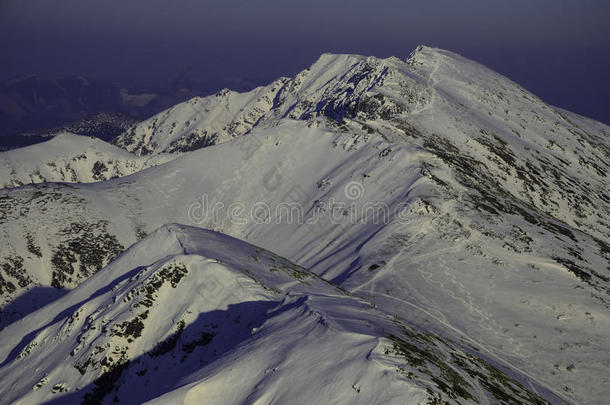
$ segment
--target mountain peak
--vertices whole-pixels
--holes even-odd
[[[366,61],[368,58],[364,56],[351,54],[345,54],[323,53],[307,70],[311,72],[315,72],[318,74],[327,73],[328,75],[344,73],[356,64]]]

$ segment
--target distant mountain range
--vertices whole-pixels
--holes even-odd
[[[13,135],[24,132],[60,126],[82,119],[90,115],[101,112],[121,112],[131,116],[144,118],[162,108],[159,102],[157,94],[146,92],[134,92],[116,83],[94,80],[80,76],[70,76],[58,77],[34,75],[29,75],[6,80],[0,83],[0,126],[2,132],[0,136]]]
[[[610,393],[610,194],[610,126],[553,107],[505,77],[449,51],[420,46],[405,59],[326,54],[301,73],[246,92],[223,90],[206,97],[194,97],[130,126],[110,143],[65,132],[44,143],[0,153],[0,358],[0,403],[317,403],[476,404],[605,404]]]

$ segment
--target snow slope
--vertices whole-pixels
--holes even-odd
[[[169,224],[127,250],[118,259],[69,294],[0,333],[1,395],[5,403],[141,403],[151,399],[151,403],[343,403],[491,403],[511,396],[523,403],[540,404],[547,403],[528,387],[523,377],[510,372],[506,374],[470,347],[416,329],[375,309],[371,304],[329,284],[308,271],[270,252],[215,232]],[[25,336],[17,346],[11,336]],[[538,387],[548,398],[558,400]],[[35,373],[28,365],[37,364]]]
[[[2,188],[16,187],[26,184],[49,182],[71,182],[85,183],[106,180],[111,178],[120,177],[169,161],[174,156],[162,155],[148,158],[138,157],[123,150],[96,138],[81,136],[68,133],[62,133],[43,143],[0,153],[0,184]]]
[[[4,191],[5,207],[13,207],[4,223],[3,256],[18,255],[31,276],[24,289],[37,284],[74,287],[140,236],[170,221],[190,223],[236,236],[290,258],[302,266],[375,303],[380,310],[455,339],[468,342],[503,364],[508,364],[554,392],[577,402],[602,402],[608,366],[602,355],[608,346],[607,278],[604,274],[608,259],[603,242],[526,206],[521,214],[498,215],[479,210],[450,168],[428,151],[402,143],[389,143],[376,136],[365,138],[309,128],[298,122],[287,122],[236,140],[186,154],[170,162],[130,176],[108,182],[67,187],[48,185]],[[388,219],[362,218],[368,205],[381,201],[389,207]],[[288,220],[277,207],[294,202],[303,208],[304,220]],[[27,249],[28,239],[19,235],[28,233],[41,252],[40,258]],[[270,216],[256,211],[263,204],[269,208]],[[358,195],[350,194],[349,185],[355,186]],[[258,145],[252,154],[245,145]],[[446,192],[450,184],[454,194]]]
[[[217,230],[275,252],[375,305],[377,310],[442,337],[470,345],[499,365],[504,365],[539,387],[571,403],[603,403],[608,394],[610,326],[608,291],[610,265],[607,126],[551,107],[497,73],[449,52],[420,47],[405,61],[393,58],[383,60],[349,55],[324,55],[306,72],[243,95],[229,93],[196,101],[204,107],[177,105],[153,131],[152,121],[118,143],[137,154],[175,151],[169,145],[191,145],[176,151],[210,144],[210,134],[225,142],[183,154],[169,162],[122,178],[88,185],[41,184],[0,192],[0,293],[6,304],[2,311],[2,325],[16,331],[17,319],[52,300],[47,287],[75,288],[137,240],[166,223],[177,222]],[[188,114],[207,124],[197,128],[207,135],[182,139],[182,124],[195,125]],[[192,392],[179,391],[177,395],[199,395],[196,382]]]

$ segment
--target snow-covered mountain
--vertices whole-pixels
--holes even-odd
[[[166,154],[152,157],[138,157],[117,147],[95,138],[67,133],[63,133],[53,137],[46,142],[10,151],[0,152],[0,187],[5,188],[17,187],[26,184],[33,184],[45,182],[74,182],[85,183],[106,180],[111,178],[120,177],[169,161],[174,157]]]
[[[106,402],[150,403],[313,403],[440,403],[444,400],[490,402],[513,398],[521,403],[541,404],[545,402],[521,375],[505,372],[491,360],[466,345],[418,329],[379,310],[291,262],[267,251],[215,232],[169,224],[127,250],[116,261],[65,296],[1,332],[1,395],[5,402],[40,403],[99,403]],[[11,336],[25,336],[16,346]],[[27,365],[37,363],[35,373]]]
[[[304,120],[310,124],[360,136],[379,134],[389,141],[415,144],[433,152],[440,159],[454,167],[461,181],[489,201],[481,207],[502,212],[515,210],[494,197],[515,198],[593,235],[605,238],[610,237],[608,182],[610,130],[607,126],[550,106],[508,79],[480,65],[450,52],[419,46],[405,62],[396,58],[382,59],[352,55],[323,55],[315,64],[292,79],[282,78],[268,86],[242,94],[226,90],[205,98],[196,98],[171,108],[133,127],[117,138],[116,145],[138,154],[185,151],[196,149],[247,134],[255,127],[271,127],[286,118]]]
[[[222,253],[237,257],[223,269],[239,280],[247,267],[269,290],[300,297],[279,299],[264,289],[254,290],[270,307],[249,317],[257,326],[278,325],[277,333],[266,328],[271,339],[294,342],[306,319],[291,316],[292,310],[309,312],[300,296],[316,296],[314,307],[335,329],[319,337],[336,351],[327,363],[313,360],[308,331],[302,352],[285,358],[291,371],[271,377],[252,376],[247,360],[273,370],[277,352],[246,331],[239,343],[198,367],[185,358],[185,370],[167,372],[180,377],[145,399],[168,393],[158,401],[199,401],[203,395],[220,402],[281,402],[312,386],[321,401],[352,403],[360,384],[342,391],[312,371],[293,374],[299,358],[326,374],[340,363],[337,381],[353,380],[352,368],[384,385],[386,360],[377,359],[377,350],[348,348],[342,354],[337,333],[352,333],[355,342],[375,337],[418,365],[414,340],[388,342],[385,330],[398,337],[384,315],[445,341],[431,359],[457,352],[449,366],[475,390],[457,395],[461,382],[447,391],[446,366],[433,362],[426,377],[401,364],[392,365],[405,371],[362,402],[426,403],[429,399],[420,388],[451,403],[536,402],[533,393],[552,403],[602,403],[608,394],[610,327],[608,291],[610,265],[607,126],[549,106],[504,77],[447,51],[420,47],[406,61],[345,55],[324,55],[307,71],[245,94],[227,92],[181,104],[121,135],[116,144],[139,155],[175,152],[171,161],[125,177],[89,184],[44,183],[0,191],[0,293],[6,304],[2,310],[3,336],[25,336],[23,343],[45,341],[41,351],[20,359],[21,344],[6,343],[0,373],[7,376],[41,362],[51,350],[61,354],[78,346],[77,327],[61,333],[63,322],[84,304],[82,322],[89,315],[111,326],[88,334],[104,345],[121,342],[112,364],[123,354],[129,365],[112,372],[103,347],[92,368],[71,377],[72,364],[39,366],[41,393],[26,393],[27,379],[13,395],[39,401],[55,389],[58,401],[113,387],[145,370],[132,365],[159,344],[179,359],[178,329],[190,332],[179,344],[209,331],[195,321],[198,313],[243,311],[229,306],[207,307],[195,300],[190,319],[181,317],[191,304],[188,290],[173,296],[171,306],[139,320],[150,330],[123,349],[122,325],[131,325],[139,311],[127,310],[120,291],[131,291],[173,260],[189,269],[191,260],[218,259],[206,246],[247,246],[221,235],[189,230],[183,240],[198,240],[180,254],[165,248],[175,245],[176,226],[155,229],[174,222],[211,229],[273,251],[314,274],[301,289],[284,288],[282,279],[261,278],[264,271],[237,253]],[[522,382],[507,396],[487,386],[478,371],[467,372],[464,351],[473,350]],[[317,276],[358,297],[329,299]],[[353,324],[353,318],[369,320],[375,332],[364,332]],[[375,306],[354,317],[355,300]],[[244,387],[225,392],[227,380],[244,380]],[[108,285],[122,272],[130,272],[114,292]],[[353,360],[361,355],[375,363],[344,363],[337,355]],[[153,231],[150,236],[111,262],[121,251]],[[190,282],[195,288],[210,279],[204,275]],[[291,387],[278,388],[298,377],[304,381]],[[86,342],[83,360],[96,351]],[[271,315],[283,307],[289,320]],[[129,391],[118,387],[118,399],[128,398]],[[155,370],[149,384],[162,377]],[[131,253],[138,258],[121,265]]]

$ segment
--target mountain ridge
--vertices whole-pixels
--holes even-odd
[[[428,334],[417,333],[410,327],[375,310],[371,305],[340,290],[277,255],[214,232],[172,224],[164,226],[128,250],[112,264],[54,304],[57,313],[45,328],[36,330],[32,341],[23,341],[16,361],[4,354],[3,366],[10,359],[15,366],[2,370],[3,378],[14,381],[12,390],[2,397],[39,402],[75,388],[77,392],[61,396],[58,401],[74,401],[80,393],[83,403],[96,403],[112,397],[114,401],[152,399],[159,403],[170,402],[219,399],[237,402],[252,398],[309,402],[314,398],[348,403],[353,400],[386,401],[409,397],[410,402],[447,398],[480,399],[516,395],[526,403],[541,404],[546,402],[519,382],[456,343]],[[319,383],[332,375],[332,390],[311,390],[312,379],[295,379],[302,369],[316,369]],[[17,372],[18,363],[37,356],[44,362],[44,373],[27,376]],[[159,248],[158,260],[144,266],[133,256],[152,247]],[[16,328],[31,329],[32,318],[51,315],[51,310],[25,318],[21,323],[0,333],[5,334]],[[239,388],[231,387],[232,393],[220,381],[241,374]],[[111,316],[104,302],[122,303],[126,308]],[[90,286],[99,287],[101,278],[112,280],[107,288],[92,293]],[[226,284],[217,291],[205,288],[210,279]],[[198,365],[213,372],[198,372],[194,356],[211,359]],[[65,353],[72,360],[65,366],[52,359]],[[186,370],[183,380],[168,375],[171,369]],[[177,389],[160,382],[169,378],[180,381]],[[289,347],[294,335],[300,336],[300,345]],[[210,308],[227,309],[228,317],[218,310],[206,312]],[[175,310],[180,319],[167,321]],[[270,351],[281,351],[281,356],[269,357]],[[278,384],[284,379],[292,379],[292,385]],[[225,364],[222,359],[236,356],[236,360]],[[205,330],[198,337],[191,329]],[[175,288],[180,294],[167,295]],[[335,349],[339,343],[344,347],[340,352]],[[233,349],[227,341],[238,342]]]

